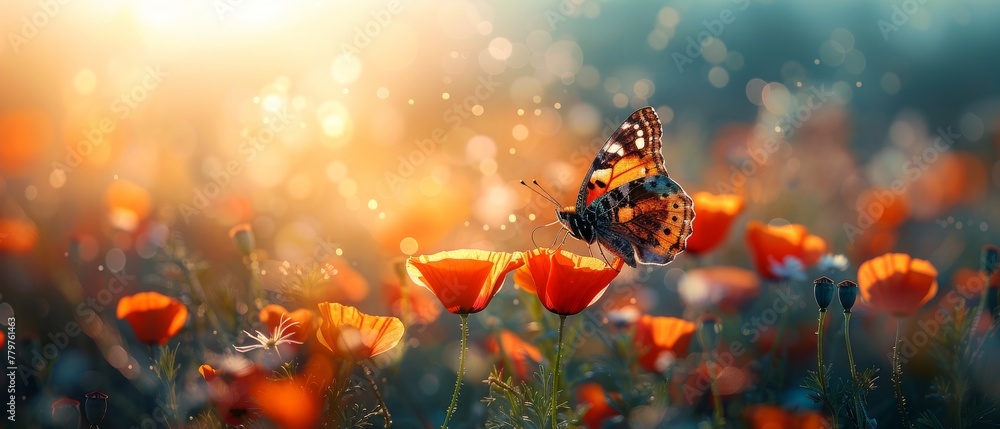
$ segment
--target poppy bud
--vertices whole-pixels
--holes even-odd
[[[87,399],[85,405],[86,417],[90,426],[92,427],[96,427],[104,420],[107,410],[107,403],[108,395],[96,390],[85,395]]]
[[[858,294],[859,288],[857,283],[849,280],[844,280],[838,284],[838,289],[840,301],[844,309],[845,313],[850,313]]]
[[[229,236],[233,241],[237,249],[243,257],[247,257],[255,250],[255,240],[250,224],[245,223],[232,227],[229,232]]]
[[[816,302],[819,307],[820,311],[825,311],[832,301],[833,297],[834,284],[833,280],[826,276],[822,276],[814,280],[814,293]]]
[[[981,267],[988,279],[991,275],[996,272],[1000,263],[1000,249],[992,245],[983,246],[981,257]]]
[[[994,321],[1000,319],[1000,299],[1000,290],[993,288],[989,288],[987,292],[987,302],[988,308],[991,313],[993,317]]]
[[[701,317],[698,329],[698,337],[699,343],[702,349],[707,352],[714,350],[718,342],[718,336],[722,329],[722,325],[718,318],[709,314]]]

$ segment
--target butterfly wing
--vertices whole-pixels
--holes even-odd
[[[630,182],[648,176],[665,175],[666,171],[661,153],[661,123],[652,107],[645,107],[634,112],[618,127],[598,153],[581,186],[575,208],[579,214],[596,199],[606,194],[611,190]]]
[[[692,200],[675,181],[664,175],[657,175],[637,179],[609,191],[595,200],[587,207],[585,217],[597,219],[595,228],[598,241],[632,267],[636,267],[636,259],[641,263],[664,265],[670,262],[685,249],[687,240],[692,232],[692,221],[695,215]]]

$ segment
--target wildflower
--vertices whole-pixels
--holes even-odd
[[[243,223],[235,226],[229,230],[229,236],[233,241],[237,249],[242,256],[247,257],[255,250],[255,238],[250,225],[246,223]]]
[[[833,280],[826,276],[822,276],[814,280],[814,296],[817,304],[821,312],[825,312],[830,303],[832,302],[834,286]]]
[[[846,271],[849,266],[849,261],[845,255],[828,253],[822,256],[817,266],[821,272],[828,272],[826,271],[835,272]]]
[[[838,293],[841,304],[844,309],[845,313],[850,313],[858,294],[859,288],[857,283],[848,280],[844,280],[838,284]]]
[[[716,248],[725,238],[734,220],[744,208],[744,199],[738,195],[730,194],[715,195],[705,192],[699,192],[691,195],[698,214],[692,222],[693,233],[688,239],[685,251],[698,255],[706,253]]]
[[[914,314],[937,293],[937,270],[929,261],[912,258],[907,254],[891,253],[864,262],[858,269],[858,282],[863,299],[873,307],[897,317],[905,317]]]
[[[554,250],[539,248],[525,254],[524,259],[536,287],[536,293],[544,307],[551,312],[564,316],[577,314],[596,302],[607,289],[610,283],[618,274],[624,263],[620,258],[615,258],[610,267],[598,258],[580,256],[564,250]]]
[[[154,292],[142,292],[134,295],[124,297],[119,300],[116,313],[118,318],[126,320],[132,328],[138,340],[147,344],[165,344],[175,335],[179,332],[186,322],[188,315],[187,307],[176,299]]]
[[[617,393],[608,393],[600,383],[594,382],[587,382],[581,384],[577,387],[575,396],[577,403],[588,406],[581,419],[585,426],[589,429],[599,429],[603,427],[604,422],[621,414],[616,407],[611,404],[612,401],[621,401],[621,396]]]
[[[524,265],[515,270],[513,278],[515,286],[529,293],[534,294],[536,293],[536,287],[530,271],[526,265]]]
[[[285,344],[301,344],[304,342],[291,339],[299,333],[297,331],[287,332],[292,328],[300,324],[292,320],[283,314],[280,319],[278,325],[268,335],[256,330],[254,335],[246,331],[244,333],[258,343],[245,346],[233,346],[238,352],[245,353],[257,349],[269,350],[274,349],[279,357],[281,356],[279,347]]]
[[[357,363],[388,351],[396,346],[404,334],[404,326],[398,318],[383,316],[375,316],[362,313],[352,306],[347,306],[337,303],[319,303],[319,309],[321,321],[317,334],[318,339],[321,344],[342,359]]]
[[[705,307],[714,304],[722,313],[731,314],[739,312],[745,305],[760,294],[760,279],[754,272],[742,268],[726,266],[716,266],[689,270],[679,283],[678,292],[685,306]]]
[[[515,377],[521,380],[527,381],[531,380],[531,374],[538,369],[538,365],[543,362],[543,358],[538,348],[521,338],[513,332],[503,329],[497,335],[489,337],[486,343],[486,348],[492,353],[497,354],[500,358],[500,368],[509,365],[513,367],[508,369],[513,372]]]
[[[238,355],[229,355],[222,360],[219,370],[207,364],[201,365],[198,370],[208,386],[208,398],[226,424],[233,426],[243,425],[258,418],[260,414],[259,407],[253,396],[253,385],[264,376],[259,368],[251,361]]]
[[[810,235],[808,229],[802,225],[794,224],[779,226],[766,225],[757,221],[752,221],[748,223],[746,235],[754,261],[758,271],[763,277],[774,280],[789,278],[805,279],[803,269],[818,262],[821,256],[826,250],[826,243],[819,236]]]
[[[672,317],[643,315],[639,320],[634,338],[636,349],[640,351],[639,364],[649,372],[663,372],[672,364],[673,360],[687,357],[690,345],[697,328],[694,323],[681,319]]]
[[[472,314],[483,310],[501,288],[506,275],[524,264],[519,253],[512,253],[465,249],[407,258],[407,273],[415,283],[427,288],[435,294],[449,312],[456,314]]]
[[[306,309],[299,309],[293,312],[289,312],[283,306],[275,304],[269,304],[260,310],[259,315],[260,321],[266,326],[268,331],[274,332],[280,329],[283,322],[287,322],[287,326],[284,327],[293,340],[297,340],[299,345],[306,341],[309,335],[312,331],[313,313]]]

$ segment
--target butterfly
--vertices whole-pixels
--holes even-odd
[[[583,180],[575,206],[556,209],[557,221],[575,238],[590,244],[597,242],[631,267],[636,267],[637,263],[666,265],[685,249],[687,239],[692,234],[692,221],[695,215],[692,198],[668,176],[661,153],[661,123],[653,108],[645,107],[634,112],[614,132],[600,150]]]

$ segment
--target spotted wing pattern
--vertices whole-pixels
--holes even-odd
[[[576,211],[580,213],[595,200],[613,189],[640,178],[661,174],[666,175],[666,171],[661,153],[661,124],[653,108],[646,107],[636,111],[616,129],[597,155],[581,186],[576,205]]]

